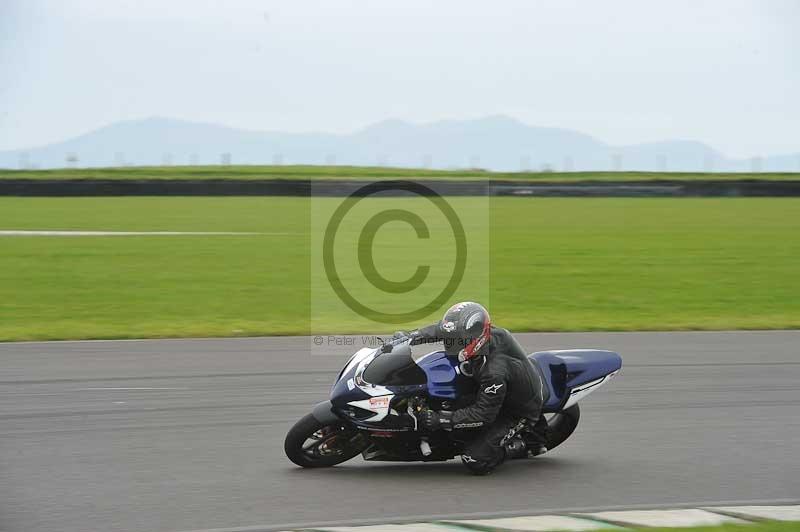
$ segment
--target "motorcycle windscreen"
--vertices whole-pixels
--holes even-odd
[[[379,354],[367,367],[362,374],[363,380],[371,384],[383,386],[423,385],[427,383],[426,373],[414,361],[410,347],[406,344],[394,348],[392,352]]]

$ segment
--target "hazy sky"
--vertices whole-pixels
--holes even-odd
[[[577,129],[612,143],[634,143],[669,138],[699,139],[733,157],[800,151],[800,0],[533,1],[365,0],[210,1],[190,0],[0,0],[0,149],[21,148],[61,140],[118,120],[158,115],[263,130],[349,132],[381,119],[396,118],[417,122],[505,113],[530,124]]]

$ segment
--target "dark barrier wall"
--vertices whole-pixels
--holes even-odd
[[[363,181],[345,180],[183,180],[19,180],[0,180],[0,196],[244,196],[344,196],[352,194],[368,182]],[[502,196],[559,197],[775,197],[800,196],[800,181],[763,181],[759,180],[713,181],[572,182],[568,183],[504,181],[446,181],[427,180],[419,181],[442,195],[457,196],[491,195]],[[388,195],[407,195],[406,191],[384,193]]]

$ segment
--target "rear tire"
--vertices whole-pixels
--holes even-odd
[[[308,414],[297,422],[287,434],[284,445],[284,449],[287,456],[293,463],[302,467],[312,468],[319,467],[331,467],[349,460],[359,454],[366,446],[364,436],[355,429],[346,427],[344,423],[332,424],[327,425],[318,421],[312,414]]]
[[[580,418],[580,409],[578,403],[554,415],[548,422],[548,435],[546,447],[551,450],[564,442],[573,433],[577,426]]]

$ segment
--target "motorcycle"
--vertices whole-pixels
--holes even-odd
[[[434,351],[414,360],[408,338],[386,342],[378,348],[363,348],[353,354],[334,382],[329,399],[318,404],[292,427],[286,436],[284,447],[287,457],[297,465],[308,468],[336,466],[361,454],[366,461],[445,461],[460,455],[465,437],[464,430],[427,432],[419,426],[417,416],[421,409],[454,410],[473,403],[478,388],[471,374],[469,362],[459,362],[442,351]],[[623,363],[620,355],[612,351],[588,349],[537,351],[527,356],[543,381],[543,411],[548,423],[546,448],[550,451],[564,442],[576,429],[580,416],[579,402],[618,374]]]

